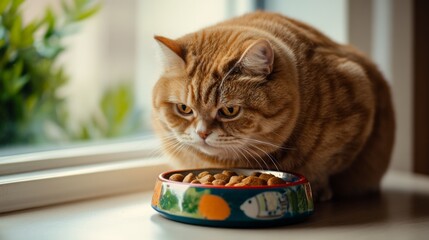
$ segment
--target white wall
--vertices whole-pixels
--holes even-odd
[[[349,40],[347,39],[348,21],[347,8],[348,4],[348,0],[266,0],[266,9],[270,11],[278,12],[305,22],[315,27],[333,39],[341,43],[345,43]]]
[[[391,86],[393,97],[397,127],[396,132],[395,145],[391,165],[392,169],[407,171],[412,171],[413,155],[412,148],[413,136],[412,132],[413,120],[413,114],[412,89],[413,85],[412,76],[412,70],[413,66],[412,59],[412,50],[413,46],[412,41],[412,1],[404,0],[350,0],[350,6],[354,7],[350,9],[350,15],[353,28],[350,29],[350,42],[366,52],[374,61],[379,67]]]
[[[389,9],[390,13],[386,14],[388,28],[391,31],[384,35],[385,40],[374,44],[374,48],[381,48],[384,44],[391,48],[385,48],[384,59],[382,59],[383,53],[374,52],[373,57],[385,73],[387,77],[391,82],[395,108],[396,112],[397,129],[395,141],[395,148],[391,168],[401,170],[412,171],[413,167],[413,53],[413,16],[412,5],[413,1],[405,0],[377,0],[373,14],[378,15],[384,9]],[[380,28],[374,30],[380,33],[382,26]]]

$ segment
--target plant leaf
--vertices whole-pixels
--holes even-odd
[[[79,8],[77,9],[84,7],[85,5],[86,3],[87,5],[87,0],[74,0],[74,1],[76,8]]]
[[[48,24],[48,26],[45,33],[44,38],[46,39],[50,37],[54,34],[55,30],[55,16],[51,8],[47,8],[45,12],[44,21],[44,22]]]
[[[61,0],[61,3],[62,9],[64,12],[64,13],[68,14],[70,12],[70,8],[66,1],[67,0]]]
[[[11,44],[17,47],[21,46],[20,45],[21,38],[21,34],[22,18],[19,16],[17,16],[13,23],[12,27],[10,31],[10,40]]]
[[[25,85],[29,80],[31,78],[27,75],[19,77],[16,81],[15,80],[12,86],[11,93],[14,94],[18,93]]]
[[[34,40],[33,35],[35,31],[37,28],[37,24],[36,22],[32,22],[29,24],[23,29],[22,34],[21,47],[25,48],[28,47],[33,44]]]
[[[23,68],[23,62],[22,60],[17,62],[13,65],[12,72],[12,76],[13,78],[17,78],[21,75]]]
[[[32,116],[37,104],[38,100],[38,99],[37,95],[30,95],[30,96],[26,98],[24,105],[25,113],[28,116]]]
[[[75,16],[75,20],[77,21],[81,21],[86,19],[90,17],[96,13],[101,9],[101,4],[98,4],[88,9],[87,10],[80,13]]]
[[[11,0],[3,0],[1,1],[0,2],[0,13],[3,13],[7,7],[10,3]]]
[[[1,24],[0,27],[0,40],[3,40],[4,41],[6,37],[6,30]]]
[[[17,10],[24,1],[25,0],[12,0],[12,4],[10,8],[10,12],[13,13],[17,12]]]

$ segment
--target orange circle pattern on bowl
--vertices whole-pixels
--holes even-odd
[[[207,194],[202,196],[200,200],[198,209],[200,214],[204,217],[209,220],[224,220],[228,218],[231,212],[227,202],[222,198],[216,195]]]

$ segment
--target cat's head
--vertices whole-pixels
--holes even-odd
[[[172,154],[183,151],[191,152],[206,156],[209,161],[237,161],[237,164],[228,164],[235,166],[255,164],[255,158],[264,158],[269,153],[279,150],[292,132],[299,112],[299,95],[297,89],[296,71],[290,59],[286,59],[280,47],[263,38],[246,37],[205,32],[193,35],[189,35],[177,40],[157,36],[155,38],[159,44],[164,65],[164,71],[153,91],[153,114],[157,131],[163,139],[165,149]]]

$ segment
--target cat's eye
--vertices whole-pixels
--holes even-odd
[[[191,115],[193,112],[193,110],[188,106],[184,104],[176,104],[177,109],[179,113],[185,116]]]
[[[221,117],[231,119],[237,117],[241,110],[242,109],[238,106],[231,106],[227,107],[223,107],[220,109],[219,109],[218,113],[220,116]]]

